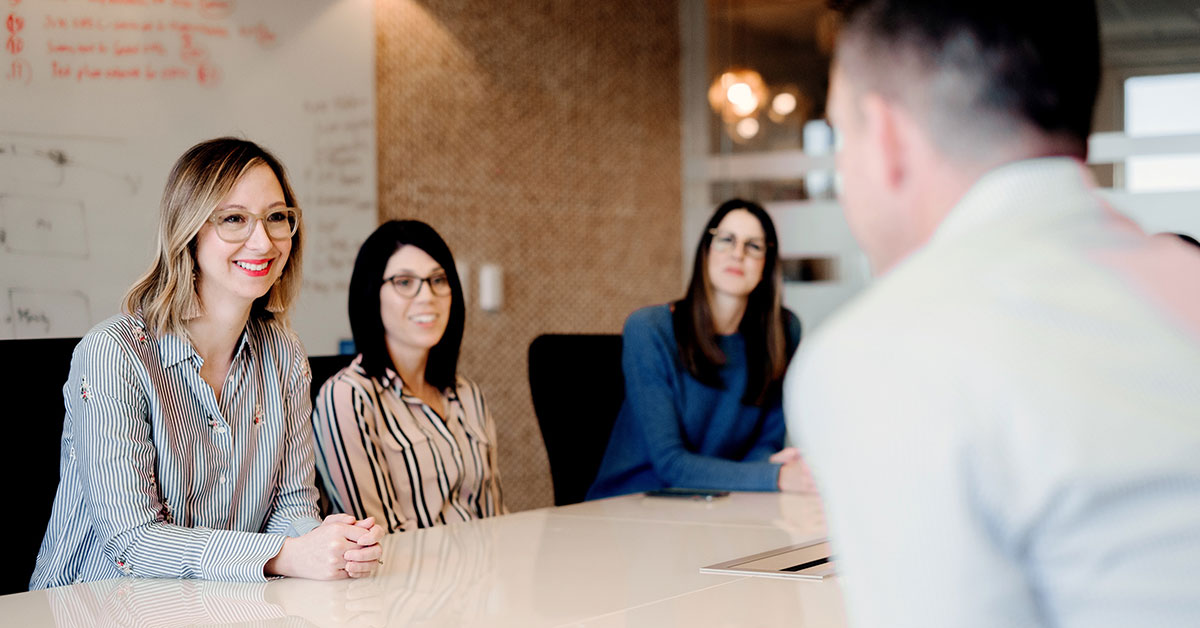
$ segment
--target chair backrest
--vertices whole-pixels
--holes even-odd
[[[330,378],[353,361],[356,355],[329,355],[327,356],[309,356],[310,368],[312,375],[312,381],[310,391],[311,400],[315,406],[317,396],[322,385]],[[323,482],[319,473],[315,477],[315,482],[319,495],[318,506],[322,518],[332,513],[333,505],[325,489]]]
[[[537,337],[529,347],[529,380],[533,403],[548,456],[556,506],[582,502],[598,471],[624,396],[624,381],[621,361],[622,337],[614,334],[598,335],[550,334]]]
[[[310,396],[314,404],[320,388],[327,380],[353,361],[356,355],[330,355],[326,356],[309,356],[309,360],[312,377]]]
[[[7,566],[0,570],[0,595],[26,591],[49,518],[58,482],[64,411],[63,387],[69,374],[72,353],[81,338],[57,338],[52,339],[0,340],[0,395],[10,402],[5,414],[12,451],[0,458],[0,477],[6,478],[4,503],[8,503],[9,519],[20,518],[22,532],[10,535],[7,546]]]

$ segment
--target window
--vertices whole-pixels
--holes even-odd
[[[1200,134],[1200,73],[1132,77],[1125,81],[1125,133],[1131,137],[1145,137]],[[1133,156],[1126,160],[1125,188],[1131,192],[1155,192],[1200,189],[1200,154]]]

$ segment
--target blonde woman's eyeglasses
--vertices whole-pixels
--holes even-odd
[[[228,243],[240,243],[249,239],[253,233],[257,222],[261,221],[268,236],[274,240],[284,240],[290,238],[297,232],[300,220],[300,209],[291,207],[273,209],[261,216],[250,212],[239,210],[223,210],[214,212],[207,221],[215,226],[217,236]]]

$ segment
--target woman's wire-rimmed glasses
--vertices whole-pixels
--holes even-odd
[[[390,283],[399,296],[406,298],[412,298],[418,294],[423,283],[428,283],[431,293],[436,296],[446,296],[452,293],[448,277],[445,273],[437,273],[428,277],[421,277],[405,274],[398,274],[383,279],[384,283]]]
[[[231,243],[241,243],[249,239],[253,233],[258,221],[262,221],[268,237],[274,240],[284,240],[290,238],[297,232],[300,220],[300,208],[274,208],[263,215],[240,210],[225,210],[215,211],[208,220],[215,227],[217,235],[224,241]]]
[[[711,248],[716,251],[726,252],[734,250],[738,247],[739,238],[733,233],[714,228],[707,231],[713,236]],[[741,241],[744,252],[747,257],[758,259],[764,258],[768,246],[764,239],[757,238],[750,238]]]

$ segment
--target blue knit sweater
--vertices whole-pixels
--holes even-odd
[[[597,477],[588,494],[588,500],[667,487],[776,491],[780,466],[766,460],[783,446],[785,427],[779,396],[764,406],[744,405],[741,401],[747,382],[746,351],[741,333],[717,337],[727,362],[718,370],[724,389],[711,388],[696,380],[681,363],[668,304],[639,309],[628,317],[623,334],[623,368],[625,380],[625,397]],[[789,356],[800,340],[800,323],[794,315],[786,311]]]

